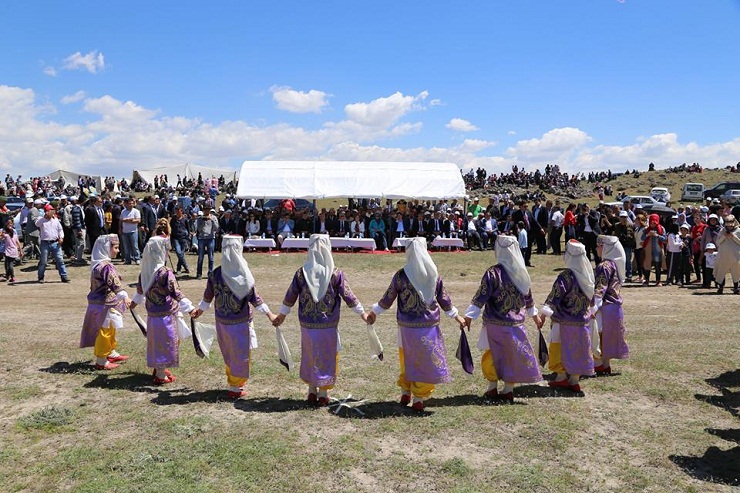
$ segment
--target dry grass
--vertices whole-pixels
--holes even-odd
[[[333,395],[367,400],[358,406],[366,415],[305,407],[305,386],[277,362],[273,331],[262,316],[256,322],[260,345],[254,359],[247,398],[235,403],[225,400],[223,365],[217,350],[208,361],[197,359],[189,341],[183,344],[177,383],[163,388],[154,387],[145,364],[145,342],[127,315],[127,328],[120,336],[120,348],[133,358],[115,372],[103,373],[90,370],[91,351],[77,348],[90,271],[74,267],[70,286],[54,282],[38,286],[33,272],[21,272],[17,286],[2,286],[3,316],[0,325],[0,431],[0,488],[4,491],[394,491],[406,489],[438,491],[731,491],[731,486],[700,480],[681,469],[676,462],[713,471],[700,457],[717,447],[720,453],[711,455],[714,466],[731,467],[733,445],[706,429],[737,430],[737,405],[732,413],[694,395],[721,396],[706,380],[737,369],[740,341],[733,317],[740,297],[707,295],[695,289],[627,287],[623,290],[632,359],[614,364],[619,376],[586,380],[584,398],[553,394],[546,386],[526,386],[514,406],[490,406],[479,397],[486,388],[480,372],[466,377],[454,356],[458,330],[446,319],[443,326],[455,382],[439,387],[425,415],[417,416],[397,405],[394,315],[381,315],[376,326],[388,356],[383,363],[370,359],[363,323],[345,308],[340,328],[344,348],[340,358],[340,378]],[[393,272],[404,264],[403,255],[336,254],[336,265],[344,270],[353,289],[367,307],[380,298]],[[456,305],[463,310],[476,290],[482,272],[494,259],[491,253],[434,253],[434,258]],[[276,311],[295,269],[302,264],[305,254],[247,254],[260,294]],[[534,298],[541,304],[562,261],[555,256],[533,256]],[[291,313],[285,325],[288,341],[296,357],[300,354],[296,315]],[[205,282],[186,279],[180,281],[187,296],[198,302]],[[126,282],[135,278],[134,267],[120,267]],[[477,323],[470,337],[473,347],[481,325]]]

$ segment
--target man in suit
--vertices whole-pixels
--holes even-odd
[[[443,224],[444,220],[443,219],[440,211],[435,211],[431,220],[431,228],[430,239],[431,237],[430,244],[436,236],[442,236],[443,228]]]
[[[401,212],[399,210],[391,220],[390,239],[391,245],[396,238],[401,237],[410,236],[410,219]]]
[[[266,238],[276,239],[277,229],[277,219],[273,217],[274,215],[272,210],[267,207],[264,211],[264,216],[261,221],[261,226],[260,230],[262,231]]]
[[[89,199],[85,212],[84,220],[88,239],[89,239],[91,250],[97,239],[104,231],[104,217],[102,196],[94,196]]]
[[[145,235],[145,244],[152,235],[156,227],[157,215],[155,203],[155,196],[151,196],[146,198],[145,202],[141,205],[141,217],[142,215],[141,223],[143,231]]]
[[[596,212],[591,210],[587,203],[581,204],[580,212],[576,219],[576,233],[577,237],[585,246],[588,259],[592,261],[592,256],[597,265],[601,262],[596,250],[597,242],[597,237],[601,232],[599,222],[599,217]]]
[[[541,203],[540,199],[535,199],[535,205],[532,212],[537,225],[533,230],[534,234],[534,244],[535,242],[537,247],[536,254],[546,254],[547,252],[546,234],[549,224],[549,208]]]
[[[423,213],[419,212],[415,217],[410,220],[409,236],[424,236],[423,221],[423,217],[424,219]]]
[[[334,235],[336,236],[343,237],[347,235],[350,231],[350,226],[351,222],[347,220],[345,211],[341,210],[339,213],[338,220],[334,223],[333,227]]]
[[[517,225],[520,221],[524,223],[528,238],[533,238],[533,231],[536,229],[541,229],[540,225],[535,220],[533,215],[528,209],[528,203],[522,200],[519,204],[519,208],[513,212],[511,218],[513,223]],[[531,266],[531,248],[527,248],[524,252],[525,256],[525,265]]]

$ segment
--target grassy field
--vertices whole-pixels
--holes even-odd
[[[92,351],[77,348],[88,286],[89,268],[71,268],[72,284],[62,285],[51,272],[45,285],[35,284],[35,272],[20,272],[18,285],[0,287],[3,317],[0,323],[0,491],[138,491],[142,492],[293,491],[520,491],[529,492],[618,491],[732,491],[731,485],[707,481],[737,476],[740,448],[727,439],[737,440],[740,338],[736,318],[739,296],[716,296],[698,289],[625,287],[623,291],[632,358],[613,365],[618,376],[585,380],[583,398],[551,391],[544,383],[518,388],[515,406],[492,405],[480,397],[487,386],[478,367],[478,321],[470,335],[477,372],[466,376],[454,356],[459,331],[449,319],[443,325],[454,383],[439,386],[422,416],[398,406],[396,330],[392,313],[379,317],[376,328],[386,349],[384,363],[370,358],[363,322],[344,307],[339,381],[332,395],[343,400],[351,395],[357,409],[315,409],[304,405],[305,387],[296,374],[287,372],[277,361],[274,331],[261,314],[255,323],[261,347],[255,351],[247,399],[226,401],[223,363],[217,348],[208,360],[197,359],[190,341],[183,342],[177,383],[155,388],[145,358],[145,341],[126,314],[127,328],[119,335],[119,349],[133,359],[110,374],[91,370]],[[365,307],[380,299],[393,272],[404,264],[404,255],[336,254],[335,259]],[[433,254],[455,304],[463,311],[477,288],[482,272],[495,260],[491,252]],[[292,274],[306,258],[302,253],[273,255],[254,253],[246,254],[263,298],[277,311]],[[542,304],[563,261],[555,256],[534,256],[532,274],[535,299]],[[293,312],[283,327],[296,360],[300,356],[297,320]],[[206,282],[183,277],[181,288],[196,303]],[[126,282],[133,282],[137,273],[134,266],[119,266]]]

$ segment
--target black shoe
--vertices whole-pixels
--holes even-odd
[[[38,279],[38,280],[37,282],[41,284],[45,283],[44,282],[44,279]]]
[[[64,277],[60,280],[64,283],[69,283],[70,281],[70,279],[66,277]]]

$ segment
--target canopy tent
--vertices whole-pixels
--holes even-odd
[[[95,183],[95,187],[98,192],[104,189],[104,178],[99,175],[92,175],[83,173],[79,173],[60,169],[48,174],[50,178],[55,181],[59,180],[60,176],[64,178],[65,184],[71,184],[76,187],[80,177],[89,177],[93,179]]]
[[[199,172],[204,179],[213,177],[218,178],[223,175],[227,183],[237,178],[237,171],[233,169],[219,168],[213,168],[186,163],[181,165],[167,166],[142,170],[135,170],[133,173],[133,179],[139,178],[148,184],[153,184],[155,176],[167,175],[168,183],[175,185],[177,180],[178,173],[182,178],[197,179]]]
[[[458,166],[452,163],[420,162],[368,162],[346,161],[246,161],[242,164],[237,191],[237,197],[271,199],[290,198],[301,199],[346,198],[367,198],[378,197],[390,199],[418,199],[423,200],[459,198],[465,196],[465,186]]]

